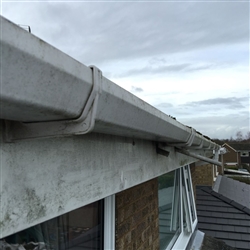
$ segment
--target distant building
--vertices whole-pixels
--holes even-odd
[[[250,166],[250,143],[230,143],[229,145],[237,151],[240,155],[240,163],[243,164],[248,164],[246,165]]]
[[[235,165],[239,166],[242,164],[248,164],[249,167],[250,163],[250,144],[248,143],[226,143],[222,145],[222,146],[227,149],[227,153],[223,155],[224,164],[231,165]]]

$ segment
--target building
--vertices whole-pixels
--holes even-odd
[[[244,164],[248,166],[250,166],[250,144],[248,143],[230,143],[230,146],[233,148],[239,153],[240,157],[240,164],[244,166]]]
[[[224,162],[226,165],[235,165],[240,166],[243,164],[247,164],[249,167],[250,163],[250,144],[248,143],[229,143],[231,144],[226,143],[222,145],[222,146],[227,149],[227,154],[226,154],[223,156]]]
[[[2,249],[18,248],[23,249],[116,249],[186,249],[191,243],[197,228],[197,217],[189,165],[199,160],[222,166],[218,159],[221,147],[193,129],[182,124],[151,106],[118,86],[103,76],[100,70],[93,66],[87,67],[2,17],[1,18],[2,31],[1,44],[1,76],[2,74],[0,123],[1,139],[1,184],[0,243]]]

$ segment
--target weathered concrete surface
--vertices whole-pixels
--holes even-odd
[[[1,176],[0,195],[0,238],[1,238],[41,222],[52,218],[82,206],[98,200],[156,177],[184,165],[196,161],[193,158],[173,152],[174,148],[167,148],[170,153],[169,157],[156,154],[156,146],[154,142],[93,133],[87,135],[62,138],[56,138],[20,141],[13,143],[5,143],[1,140],[0,156],[1,160],[0,170]]]

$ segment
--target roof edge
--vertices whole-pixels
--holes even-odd
[[[211,186],[196,186],[199,188],[203,191],[217,198],[226,203],[243,212],[250,216],[250,209],[242,205],[237,202],[226,197],[225,196],[214,191],[213,191]]]

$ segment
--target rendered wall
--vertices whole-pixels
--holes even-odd
[[[125,191],[120,192],[116,196],[116,249],[119,250],[124,250],[122,249],[130,250],[134,249],[135,250],[154,249],[155,250],[159,249],[158,206],[158,185],[157,178],[154,179],[136,186]]]
[[[156,154],[156,143],[151,141],[100,134],[90,133],[91,134],[57,138],[51,138],[24,140],[6,144],[1,137],[0,158],[0,182],[0,198],[1,202],[0,213],[0,238],[4,237],[73,210],[154,178],[196,160],[192,158],[175,152],[173,147],[165,147],[170,153],[168,157]],[[0,123],[0,135],[4,133]],[[206,155],[202,150],[201,154]]]

